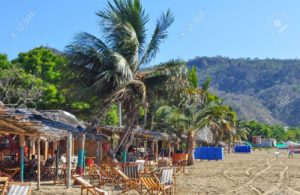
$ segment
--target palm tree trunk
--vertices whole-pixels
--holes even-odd
[[[152,131],[154,127],[154,121],[155,115],[154,111],[152,111],[151,118],[151,125],[150,130]]]
[[[193,165],[194,163],[194,154],[193,156],[194,150],[194,144],[195,146],[194,139],[194,132],[191,130],[189,130],[188,133],[188,139],[187,137],[188,144],[187,142],[188,150],[188,158],[187,165]]]
[[[122,125],[122,103],[120,100],[118,103],[118,108],[119,122],[119,127],[123,126]]]
[[[145,129],[147,125],[147,116],[148,108],[146,103],[144,106],[144,125],[143,123],[144,127]]]
[[[116,148],[114,152],[116,152],[115,153],[119,151],[122,152],[127,151],[127,150],[132,143],[133,141],[132,137],[133,135],[133,131],[134,125],[136,122],[136,118],[138,114],[137,110],[136,109],[129,111],[128,111],[126,115],[126,121],[125,119],[126,127],[123,134],[122,135],[120,140],[121,140]]]

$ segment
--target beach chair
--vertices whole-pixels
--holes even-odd
[[[170,164],[168,159],[159,159],[157,163],[158,168],[170,166],[168,165]]]
[[[25,182],[7,182],[6,189],[4,191],[3,195],[5,194],[6,195],[31,195],[31,183]]]
[[[4,175],[1,175],[0,180],[1,183],[0,188],[0,194],[4,194],[4,192],[6,191],[8,180],[9,182],[9,176],[7,175],[8,176]]]
[[[77,175],[73,175],[74,180],[80,184],[81,186],[81,195],[83,195],[84,190],[86,190],[86,194],[89,194],[90,193],[94,195],[108,195],[108,192],[105,191],[100,189],[101,188],[97,188],[97,187],[92,185],[81,177],[82,176]]]
[[[174,173],[174,169],[171,167],[164,167],[163,169],[162,167],[159,173],[159,174],[151,176],[145,177],[141,177],[142,184],[146,189],[148,194],[154,194],[155,191],[158,194],[168,194],[168,192],[172,194],[174,194],[176,187],[176,182]]]
[[[126,167],[128,168],[123,167],[124,171],[125,169],[126,171],[128,175],[127,175],[118,167],[114,167],[115,174],[117,175],[120,180],[120,181],[122,185],[122,193],[133,190],[138,191],[136,192],[141,193],[142,187],[140,180],[137,173],[137,169],[137,165],[135,165],[136,168],[130,168],[131,166]],[[132,170],[135,172],[131,172],[130,174],[130,170]],[[133,165],[132,167],[134,167]]]
[[[176,178],[174,173],[174,169],[171,167],[164,167],[166,168],[161,168],[160,177],[160,183],[164,185],[173,187],[175,192],[176,188]]]
[[[138,165],[138,172],[144,172],[145,166],[145,160],[136,160],[135,164],[136,162]]]

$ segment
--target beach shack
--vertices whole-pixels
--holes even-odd
[[[24,181],[24,173],[27,163],[31,157],[37,156],[37,163],[36,172],[32,172],[37,180],[37,188],[40,188],[41,175],[47,172],[53,174],[57,178],[59,169],[63,174],[65,183],[68,189],[71,184],[71,171],[74,170],[74,162],[72,158],[74,155],[74,141],[79,138],[87,136],[86,137],[101,141],[105,139],[104,135],[96,134],[86,133],[86,128],[83,122],[77,120],[75,116],[65,111],[39,111],[28,109],[18,109],[5,107],[1,102],[0,107],[0,127],[1,157],[1,171],[5,171],[8,173],[12,173],[12,171],[20,176],[20,182]],[[55,161],[55,166],[50,166],[42,172],[40,171],[45,167],[44,162],[51,156]],[[8,164],[16,166],[14,167],[7,167]],[[59,167],[59,163],[63,163],[63,167]],[[60,159],[61,157],[65,157],[65,161]]]

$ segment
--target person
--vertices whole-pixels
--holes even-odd
[[[127,153],[127,157],[126,161],[129,162],[134,162],[136,159],[134,155],[134,147],[133,146],[129,146]]]
[[[47,167],[51,167],[53,164],[54,160],[50,154],[49,154],[47,159],[45,163],[46,168]]]
[[[176,153],[177,153],[181,154],[185,152],[183,150],[181,146],[177,151],[176,149]]]
[[[294,154],[294,145],[292,144],[291,143],[288,147],[288,153],[289,151],[288,158],[293,158]]]
[[[25,170],[25,177],[32,178],[34,177],[35,173],[35,172],[37,169],[37,165],[38,163],[36,157],[35,159],[35,155],[33,155],[32,154],[31,159],[28,164],[25,168],[26,172]]]
[[[36,159],[34,154],[33,156],[32,154],[31,159],[29,162],[29,167],[34,170],[36,170],[37,166],[37,159]]]

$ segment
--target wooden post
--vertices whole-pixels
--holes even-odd
[[[168,158],[171,159],[171,151],[172,149],[171,142],[169,139],[168,144]]]
[[[99,166],[102,160],[102,140],[98,141],[97,142],[97,155],[96,153],[97,157],[97,163]],[[101,132],[97,127],[97,133],[99,134]]]
[[[72,147],[73,145],[72,150],[72,154],[74,157],[75,153],[75,146],[74,148],[75,144],[75,138],[73,136],[72,143]]]
[[[55,158],[55,151],[57,151],[57,144],[58,146],[57,141],[53,141],[53,145],[52,150],[53,150],[52,157]]]
[[[147,137],[145,141],[144,139],[144,159],[148,160],[147,159]]]
[[[67,148],[67,174],[66,183],[66,187],[68,190],[71,186],[71,163],[72,147],[72,133],[70,132],[68,133]]]
[[[155,140],[155,162],[158,162],[158,142],[159,141]]]
[[[45,147],[44,156],[44,160],[47,160],[48,156],[48,141],[46,140],[44,141]]]
[[[155,156],[155,143],[154,145],[155,141],[153,140],[152,139],[151,146],[151,150],[152,154],[150,155]]]
[[[20,153],[20,181],[23,182],[24,180],[24,153],[25,141],[25,137],[24,135],[20,135],[19,137]]]
[[[41,164],[40,149],[40,135],[38,135],[37,144],[37,162],[38,160],[37,167],[37,188],[39,191],[40,187],[40,176],[41,174],[40,175],[41,170],[40,172],[41,165],[39,164]]]
[[[59,140],[57,143],[56,158],[56,168],[55,179],[55,183],[57,179],[58,181],[58,171],[59,161],[60,153]]]

